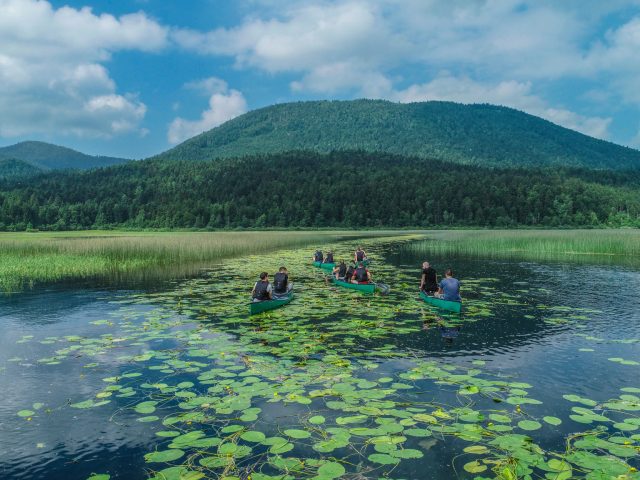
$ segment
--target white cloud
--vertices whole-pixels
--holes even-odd
[[[107,137],[126,132],[136,131],[143,133],[139,126],[147,108],[132,94],[120,94],[103,63],[109,60],[113,52],[124,50],[157,51],[167,45],[167,30],[142,13],[137,13],[116,17],[107,14],[95,15],[90,8],[75,9],[68,6],[54,9],[49,2],[33,0],[0,0],[0,88],[0,136],[7,137],[49,133],[96,137]]]
[[[402,103],[433,100],[453,101],[463,103],[488,103],[512,107],[539,116],[562,126],[573,129],[594,137],[606,139],[609,135],[608,130],[612,118],[592,117],[584,116],[563,108],[553,108],[539,96],[532,93],[532,82],[503,81],[496,84],[485,84],[477,82],[469,78],[458,78],[444,72],[430,82],[422,84],[414,84],[403,90],[389,92],[385,97]]]
[[[272,74],[283,72],[300,75],[289,84],[293,92],[310,92],[329,95],[337,93],[378,98],[417,99],[436,98],[457,101],[498,103],[515,107],[600,138],[608,138],[609,117],[585,116],[544,100],[544,89],[554,86],[554,81],[584,79],[599,81],[600,95],[583,95],[580,99],[608,110],[609,102],[597,99],[622,95],[627,102],[640,102],[637,80],[640,69],[640,17],[631,19],[624,25],[603,35],[599,31],[603,21],[620,12],[628,12],[632,5],[627,1],[595,2],[570,0],[566,2],[514,0],[471,0],[467,2],[442,2],[435,0],[382,0],[375,2],[352,0],[319,0],[301,7],[299,2],[278,2],[276,9],[272,0],[253,0],[253,5],[261,6],[237,26],[204,32],[175,30],[172,38],[184,48],[206,55],[232,56],[238,68],[255,68]],[[397,73],[417,68],[425,72],[424,81],[400,91],[396,85],[405,81]],[[438,76],[438,71],[454,72],[445,79]]]
[[[168,130],[168,141],[172,144],[176,144],[203,132],[211,129],[247,111],[247,104],[245,99],[241,92],[233,89],[229,90],[227,84],[222,80],[213,77],[196,82],[190,82],[184,86],[188,88],[204,89],[211,93],[209,101],[209,108],[202,113],[200,119],[192,121],[177,117],[171,123]]]

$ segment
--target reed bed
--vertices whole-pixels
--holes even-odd
[[[640,262],[640,231],[636,229],[627,229],[623,230],[482,230],[436,231],[425,232],[427,239],[410,244],[405,247],[417,252],[426,252],[460,254],[474,256],[548,259],[578,261]]]
[[[7,291],[16,291],[34,283],[59,281],[65,279],[82,279],[102,277],[116,278],[131,273],[177,266],[190,267],[197,265],[202,267],[225,258],[270,251],[281,248],[304,246],[320,242],[325,243],[345,238],[363,235],[363,232],[286,232],[271,231],[267,232],[161,233],[148,233],[76,232],[68,234],[34,233],[10,234],[0,234],[0,289]]]

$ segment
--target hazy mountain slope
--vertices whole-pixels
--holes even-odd
[[[599,140],[559,126],[542,119],[510,108],[487,105],[465,105],[448,102],[427,102],[408,104],[369,100],[333,101],[303,102],[276,105],[252,111],[191,139],[160,155],[156,158],[183,160],[204,160],[221,157],[238,157],[250,154],[276,153],[295,150],[310,150],[320,152],[357,149],[423,157],[465,164],[488,166],[566,166],[605,169],[619,169],[640,168],[640,151]]]
[[[26,141],[9,146],[0,148],[0,159],[14,159],[23,161],[44,170],[71,169],[87,169],[106,166],[123,163],[130,160],[119,158],[87,155],[77,151],[64,147],[43,142],[31,141]]]

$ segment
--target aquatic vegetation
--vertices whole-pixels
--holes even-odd
[[[103,408],[112,410],[112,419],[125,425],[139,422],[155,434],[156,444],[144,457],[152,479],[247,478],[258,479],[410,478],[410,466],[436,449],[452,458],[452,475],[481,479],[636,479],[640,401],[638,385],[623,386],[617,398],[590,399],[572,392],[557,392],[568,408],[551,416],[537,396],[535,386],[488,368],[482,360],[444,359],[423,356],[402,341],[419,330],[465,327],[481,321],[489,324],[498,309],[526,306],[525,297],[501,292],[492,278],[465,279],[465,315],[445,314],[419,301],[413,271],[395,271],[383,261],[384,250],[406,240],[394,237],[371,242],[372,270],[375,280],[394,279],[389,296],[369,296],[334,288],[300,251],[279,250],[268,258],[257,256],[224,262],[206,277],[181,282],[164,291],[123,296],[111,318],[93,322],[96,333],[92,338],[72,335],[41,339],[24,337],[18,341],[43,343],[52,350],[37,362],[43,367],[76,360],[88,368],[99,368],[106,351],[115,356],[119,366],[104,376],[102,388],[88,397],[76,394],[65,408],[89,409]],[[251,281],[261,270],[274,271],[285,263],[300,294],[287,308],[250,317],[245,310]],[[530,307],[549,328],[563,329],[588,319],[588,309],[570,309],[533,303]],[[559,435],[558,426],[572,425],[563,450],[544,444],[546,435]],[[338,258],[352,251],[355,243],[342,241],[334,247]],[[16,414],[26,419],[39,412],[35,405]]]
[[[462,254],[486,257],[507,258],[550,259],[550,260],[618,263],[625,262],[640,262],[640,233],[637,229],[615,230],[475,230],[431,231],[425,232],[427,239],[421,242],[415,242],[405,247],[415,252],[421,252],[441,255],[446,254]]]
[[[99,278],[117,280],[124,276],[132,278],[173,278],[177,276],[192,275],[204,267],[225,258],[269,251],[279,248],[301,246],[320,241],[333,241],[343,238],[362,235],[366,232],[313,231],[225,232],[89,232],[52,233],[3,233],[0,237],[0,290],[14,291],[39,282],[51,282],[69,279]],[[369,232],[369,236],[389,235],[389,232]]]

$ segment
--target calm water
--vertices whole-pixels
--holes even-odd
[[[178,424],[160,422],[180,413],[199,411],[179,403],[210,391],[212,398],[225,388],[244,392],[238,378],[257,377],[267,390],[277,383],[280,392],[293,392],[290,401],[279,401],[286,393],[255,396],[247,407],[260,408],[256,418],[223,412],[180,425],[179,434],[198,428],[209,437],[223,437],[221,428],[239,423],[270,436],[280,436],[318,412],[332,422],[339,415],[325,397],[308,394],[330,376],[306,372],[306,361],[330,363],[335,383],[348,378],[380,382],[380,377],[411,384],[402,393],[403,405],[451,408],[470,407],[486,415],[499,409],[521,418],[514,405],[497,401],[496,395],[460,395],[456,388],[428,379],[400,380],[416,362],[433,362],[466,371],[477,367],[489,381],[528,383],[528,396],[542,402],[521,405],[525,415],[542,423],[543,427],[527,433],[544,449],[562,452],[565,436],[594,428],[568,418],[576,404],[562,398],[567,393],[600,403],[619,396],[623,387],[640,388],[640,271],[631,268],[454,258],[446,259],[463,283],[463,297],[470,313],[458,317],[439,312],[418,301],[416,291],[420,264],[427,256],[410,253],[399,243],[372,247],[374,277],[391,285],[390,295],[369,297],[326,286],[321,273],[306,265],[307,251],[283,251],[276,258],[224,264],[196,279],[162,283],[153,290],[96,290],[71,286],[42,288],[0,299],[0,473],[4,479],[84,479],[98,473],[125,479],[145,479],[162,469],[188,461],[207,478],[222,478],[222,469],[198,467],[204,451],[216,451],[217,446],[185,447],[184,457],[169,463],[145,461],[145,453],[166,449],[171,439],[155,435]],[[403,447],[421,451],[421,458],[404,459],[392,468],[366,460],[373,451],[350,445],[325,453],[313,449],[312,439],[292,440],[292,450],[281,452],[283,458],[334,458],[347,460],[345,478],[377,478],[388,472],[389,478],[474,478],[461,467],[472,458],[456,458],[470,441],[434,432],[425,439],[408,436]],[[244,302],[248,284],[262,268],[272,270],[286,260],[296,284],[297,299],[288,307],[250,320]],[[254,446],[251,455],[238,458],[235,475],[245,479],[255,464],[266,465],[268,446]],[[300,368],[309,389],[287,390],[288,372]],[[134,406],[149,398],[157,403],[151,412],[136,412]],[[222,373],[215,382],[204,381],[202,375],[216,365]],[[71,407],[89,399],[110,402],[90,408]],[[270,465],[260,467],[266,478],[281,478]],[[563,424],[552,426],[540,422],[544,416],[559,417]],[[192,382],[180,400],[174,396],[180,383]],[[440,272],[445,266],[444,258],[429,258]],[[623,433],[633,445],[637,431],[631,427]],[[289,478],[313,478],[313,472],[304,470]],[[351,427],[375,426],[374,416]],[[311,397],[310,403],[297,403],[295,395]],[[329,359],[334,356],[350,362],[350,367]],[[121,390],[105,390],[115,383]],[[628,465],[639,466],[631,456]],[[339,246],[345,253],[352,245]]]

